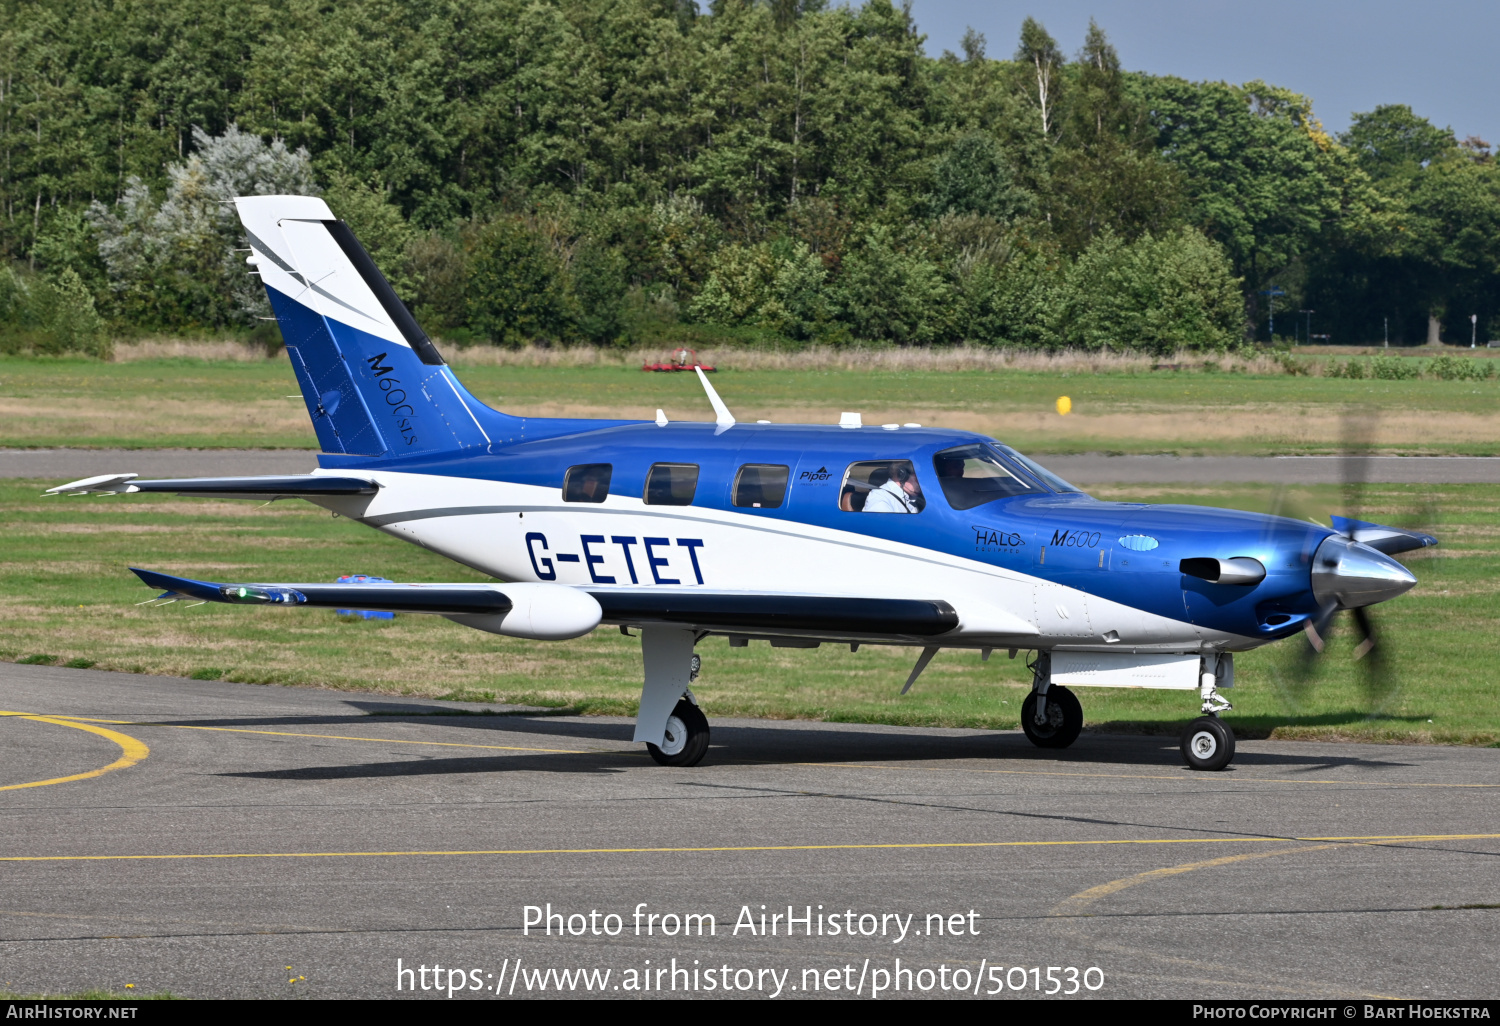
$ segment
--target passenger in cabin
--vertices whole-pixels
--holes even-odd
[[[598,471],[591,468],[583,471],[576,486],[578,497],[575,501],[594,502],[602,502],[607,493],[607,485]]]
[[[902,461],[892,464],[883,481],[877,484],[881,471],[875,471],[870,475],[871,491],[867,493],[863,508],[863,512],[882,513],[917,513],[926,505],[914,471],[909,463]]]

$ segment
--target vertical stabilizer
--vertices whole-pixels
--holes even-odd
[[[459,384],[435,347],[345,223],[335,219],[323,199],[303,196],[252,196],[234,200],[252,253],[247,261],[265,286],[321,446],[326,452],[386,458],[486,449],[519,438],[522,421],[483,406]]]

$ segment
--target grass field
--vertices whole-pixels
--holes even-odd
[[[1500,451],[1500,378],[1475,381],[1346,379],[1265,373],[1185,371],[1116,369],[1104,374],[1087,362],[947,369],[918,361],[873,363],[867,370],[825,365],[798,368],[795,357],[784,358],[785,370],[745,356],[740,370],[730,355],[714,378],[716,386],[739,419],[835,423],[842,410],[860,411],[866,423],[911,422],[983,431],[1032,452],[1266,454],[1330,452],[1340,445],[1342,417],[1352,403],[1381,410],[1373,443],[1386,453],[1492,455]],[[315,439],[285,356],[267,360],[137,359],[124,362],[0,357],[0,446],[316,448]],[[674,419],[711,420],[711,411],[693,374],[643,374],[634,364],[488,363],[472,358],[456,362],[457,375],[484,401],[514,414],[651,418],[658,406]],[[1072,414],[1059,417],[1053,405],[1063,393],[1073,400]]]
[[[548,644],[507,639],[464,629],[435,617],[399,616],[393,621],[343,620],[332,613],[178,604],[138,606],[153,595],[125,570],[128,564],[223,580],[331,580],[341,573],[366,572],[404,581],[471,581],[483,578],[440,557],[297,502],[257,505],[148,496],[41,498],[46,482],[0,482],[0,515],[7,543],[0,561],[0,659],[260,683],[275,683],[545,706],[583,712],[632,714],[639,690],[639,644],[606,629],[572,642]],[[1393,690],[1373,698],[1360,684],[1347,631],[1334,638],[1320,685],[1297,687],[1287,665],[1297,641],[1239,657],[1230,721],[1243,736],[1328,737],[1495,745],[1500,739],[1500,689],[1493,671],[1500,655],[1500,527],[1495,518],[1500,486],[1379,486],[1367,495],[1365,515],[1393,523],[1426,506],[1444,545],[1410,560],[1422,583],[1412,593],[1376,610],[1396,672]],[[706,667],[696,690],[709,715],[1014,728],[1028,681],[1022,661],[945,650],[907,697],[897,693],[917,653],[899,648],[773,650],[761,642],[735,651],[717,637],[700,646]],[[1194,694],[1080,688],[1087,720],[1094,729],[1176,732],[1197,710]],[[1180,488],[1096,488],[1099,497],[1190,502],[1264,510],[1272,500],[1266,489],[1253,486]],[[1338,509],[1337,489],[1307,488],[1284,497],[1283,511],[1324,515]]]

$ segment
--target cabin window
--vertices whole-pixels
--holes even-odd
[[[890,513],[918,513],[924,509],[926,502],[912,462],[908,460],[882,460],[853,463],[847,469],[840,492],[839,505],[845,512]]]
[[[699,466],[691,464],[658,463],[651,466],[646,477],[643,498],[644,504],[685,506],[692,504],[699,475]]]
[[[582,502],[603,503],[608,496],[612,472],[612,464],[589,464],[570,467],[566,473],[563,488],[563,501],[568,502]]]
[[[939,452],[932,458],[938,482],[950,506],[956,510],[966,510],[995,500],[1038,490],[1006,467],[994,452],[984,445],[975,443]]]
[[[789,467],[782,465],[745,464],[739,469],[734,482],[732,504],[737,507],[770,508],[779,508],[784,501],[789,477]]]

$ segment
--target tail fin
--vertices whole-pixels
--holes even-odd
[[[323,451],[386,458],[489,448],[518,438],[524,421],[485,407],[464,389],[347,225],[334,217],[323,199],[300,196],[251,196],[234,200],[252,252],[249,261],[265,287]]]

